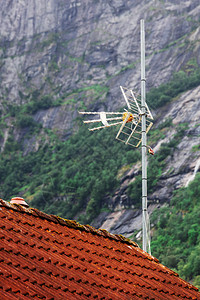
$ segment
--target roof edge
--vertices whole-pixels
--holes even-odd
[[[51,221],[57,224],[58,224],[79,230],[89,232],[95,235],[99,235],[108,238],[113,239],[117,241],[131,245],[139,248],[139,245],[133,241],[121,235],[114,234],[110,233],[104,229],[97,229],[89,225],[82,225],[76,221],[74,220],[70,220],[54,215],[50,215],[43,212],[37,209],[33,208],[28,208],[24,207],[19,204],[12,204],[9,202],[2,199],[0,199],[0,207],[5,207],[22,213],[26,213],[34,216],[37,217]]]
[[[12,204],[9,202],[2,199],[0,199],[0,207],[4,207],[23,213],[29,214],[35,216],[33,217],[38,217],[55,223],[64,226],[78,230],[88,232],[94,235],[103,236],[101,237],[107,238],[135,247],[145,259],[159,263],[159,260],[153,256],[142,250],[137,243],[127,238],[120,234],[114,234],[110,233],[106,230],[101,228],[97,229],[89,225],[83,225],[74,220],[70,220],[54,215],[50,215],[43,212],[35,208],[29,208],[22,206],[19,204]]]

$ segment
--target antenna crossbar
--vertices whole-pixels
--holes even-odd
[[[92,115],[97,115],[101,113],[102,112],[80,112],[79,110],[79,114]],[[108,114],[113,115],[111,114],[116,115],[121,115],[119,114],[123,115],[123,112],[106,112],[106,115],[110,115]]]
[[[99,122],[103,121],[100,119],[94,119],[96,120],[91,120],[83,121],[83,123],[87,124],[88,123],[92,123]],[[120,120],[123,118],[121,117],[117,117],[113,118],[108,118],[107,121]],[[116,124],[115,122],[114,124]],[[110,123],[109,125],[111,125]]]

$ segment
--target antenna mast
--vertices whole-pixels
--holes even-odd
[[[144,20],[140,20],[141,32],[141,97],[139,96],[130,89],[120,86],[120,88],[128,109],[129,110],[125,109],[125,112],[78,112],[83,115],[88,115],[91,119],[82,121],[90,126],[89,130],[94,131],[113,126],[120,126],[116,135],[116,139],[126,144],[137,148],[142,144],[142,208],[143,240],[143,250],[151,254],[150,245],[150,228],[147,207],[147,147],[149,153],[153,155],[154,153],[151,147],[147,146],[147,140],[146,135],[153,125],[152,121],[153,117],[146,103],[145,80],[145,43],[144,24]]]
[[[143,241],[143,250],[148,253],[151,254],[150,243],[150,227],[147,208],[147,150],[146,117],[146,88],[145,67],[145,35],[144,26],[144,22],[143,18],[140,22],[141,32],[141,95],[142,127],[142,219]],[[148,247],[148,252],[147,250]]]

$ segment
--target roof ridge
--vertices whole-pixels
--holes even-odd
[[[74,220],[70,220],[54,215],[50,215],[39,210],[35,208],[25,207],[18,204],[12,204],[9,202],[2,199],[0,199],[0,207],[2,206],[22,213],[26,213],[34,216],[37,217],[45,219],[55,223],[82,231],[88,232],[94,235],[103,236],[101,237],[107,238],[120,242],[125,243],[134,247],[139,251],[140,251],[141,256],[144,256],[144,258],[154,262],[159,263],[159,260],[153,256],[142,250],[137,243],[127,238],[120,234],[113,234],[104,229],[98,228],[100,229],[96,229],[96,228],[89,225],[83,225]]]
[[[21,213],[25,213],[30,214],[36,217],[38,217],[51,221],[55,223],[58,223],[65,226],[83,231],[89,232],[95,235],[98,235],[119,241],[139,248],[138,244],[131,240],[121,235],[114,234],[110,233],[104,229],[97,229],[89,225],[83,225],[74,220],[70,220],[54,215],[50,215],[39,210],[35,208],[27,208],[22,206],[18,204],[12,204],[9,202],[2,199],[0,199],[0,206],[6,207],[6,208],[21,212]]]

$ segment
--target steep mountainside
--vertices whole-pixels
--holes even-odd
[[[108,1],[63,1],[47,0],[42,2],[38,0],[8,1],[0,0],[0,17],[1,24],[0,29],[1,87],[0,92],[2,113],[6,114],[10,104],[20,105],[30,103],[28,112],[33,113],[34,120],[42,124],[43,128],[56,129],[58,133],[65,137],[73,131],[74,121],[77,116],[77,109],[87,107],[91,109],[114,109],[123,105],[119,85],[140,89],[140,35],[139,20],[144,17],[146,25],[147,90],[169,80],[173,73],[182,69],[190,72],[190,59],[193,58],[199,65],[199,1],[142,1],[124,1],[120,0]],[[37,149],[38,140],[33,143],[32,138],[29,144],[26,140],[26,149]],[[16,132],[16,138],[21,139],[21,132]],[[40,110],[53,105],[57,106],[49,109]],[[10,119],[6,123],[13,123]],[[45,100],[45,105],[40,103]],[[63,107],[57,107],[58,103]]]
[[[154,126],[148,137],[148,143],[155,149],[155,156],[148,157],[148,196],[150,213],[166,207],[180,188],[191,188],[190,184],[200,169],[200,42],[200,7],[199,0],[182,1],[178,0],[126,0],[86,0],[82,1],[74,0],[34,0],[6,1],[0,0],[0,112],[1,116],[0,129],[0,177],[1,197],[7,200],[14,195],[19,195],[24,197],[35,206],[49,213],[53,213],[91,223],[95,226],[104,228],[114,233],[123,234],[130,237],[136,234],[139,240],[141,231],[141,189],[140,150],[134,150],[114,140],[115,133],[114,129],[90,134],[78,114],[78,110],[113,111],[123,108],[125,104],[119,86],[125,86],[140,93],[140,19],[145,19],[146,51],[146,78],[147,100],[155,119]],[[186,211],[181,208],[180,214],[185,215]],[[195,244],[199,241],[195,234]],[[194,274],[200,274],[200,270]],[[177,262],[174,266],[178,268]]]

